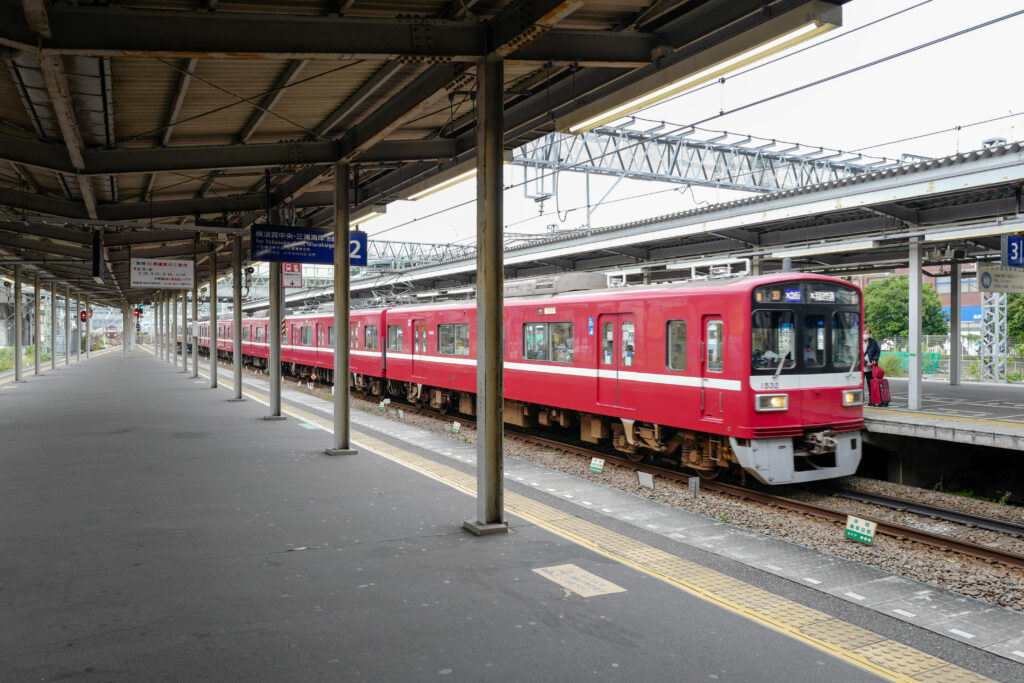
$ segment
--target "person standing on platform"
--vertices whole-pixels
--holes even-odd
[[[880,356],[880,347],[877,341],[871,335],[871,330],[866,325],[863,331],[864,352],[863,356],[864,360],[864,381],[866,386],[865,393],[866,396],[870,395],[870,383],[873,377],[873,368],[878,363]]]

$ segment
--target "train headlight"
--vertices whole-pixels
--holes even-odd
[[[846,406],[861,405],[863,402],[863,389],[857,389],[855,390],[847,390],[843,392],[843,405]]]
[[[788,410],[788,394],[763,394],[756,396],[755,403],[755,410],[758,412],[780,412]]]

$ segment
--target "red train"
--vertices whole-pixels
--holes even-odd
[[[536,424],[578,427],[581,440],[594,443],[609,440],[618,450],[638,460],[648,455],[671,460],[711,477],[723,469],[740,468],[767,484],[805,482],[853,474],[860,462],[862,426],[861,291],[842,280],[812,274],[782,273],[764,276],[510,298],[505,299],[504,414],[507,423],[528,427]],[[412,402],[471,415],[475,413],[476,365],[476,312],[470,303],[460,302],[352,311],[350,324],[351,386],[378,395],[402,396]],[[333,381],[333,314],[286,317],[282,352],[285,373]],[[244,362],[265,368],[269,356],[268,319],[245,319],[242,331]],[[232,322],[218,323],[219,354],[230,359]],[[202,352],[208,352],[209,329],[204,323],[199,341]],[[546,280],[547,291],[558,291],[551,278]]]

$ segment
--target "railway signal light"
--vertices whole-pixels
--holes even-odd
[[[134,311],[134,315],[135,319],[140,317],[142,312],[142,308],[141,307],[137,307]]]
[[[79,312],[79,316],[81,321],[86,321],[88,314],[86,310],[83,310]]]

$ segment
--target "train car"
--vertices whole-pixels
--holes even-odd
[[[106,325],[105,332],[105,336],[108,338],[115,338],[119,336],[120,331],[117,325],[113,323],[109,323],[111,324]]]
[[[841,280],[811,274],[782,273],[765,276],[505,299],[504,412],[506,421],[526,428],[538,424],[578,428],[582,441],[607,442],[633,459],[657,458],[678,463],[710,477],[725,469],[739,469],[768,484],[797,483],[853,474],[859,463],[863,422],[860,341],[862,307],[859,289]],[[471,415],[475,412],[476,368],[476,310],[462,302],[353,312],[351,320],[351,384],[361,389]],[[334,355],[321,352],[324,341],[315,330],[333,320],[288,317],[286,326],[296,343],[281,346],[286,370],[301,376],[320,371],[329,379]],[[305,333],[314,343],[301,343]]]

